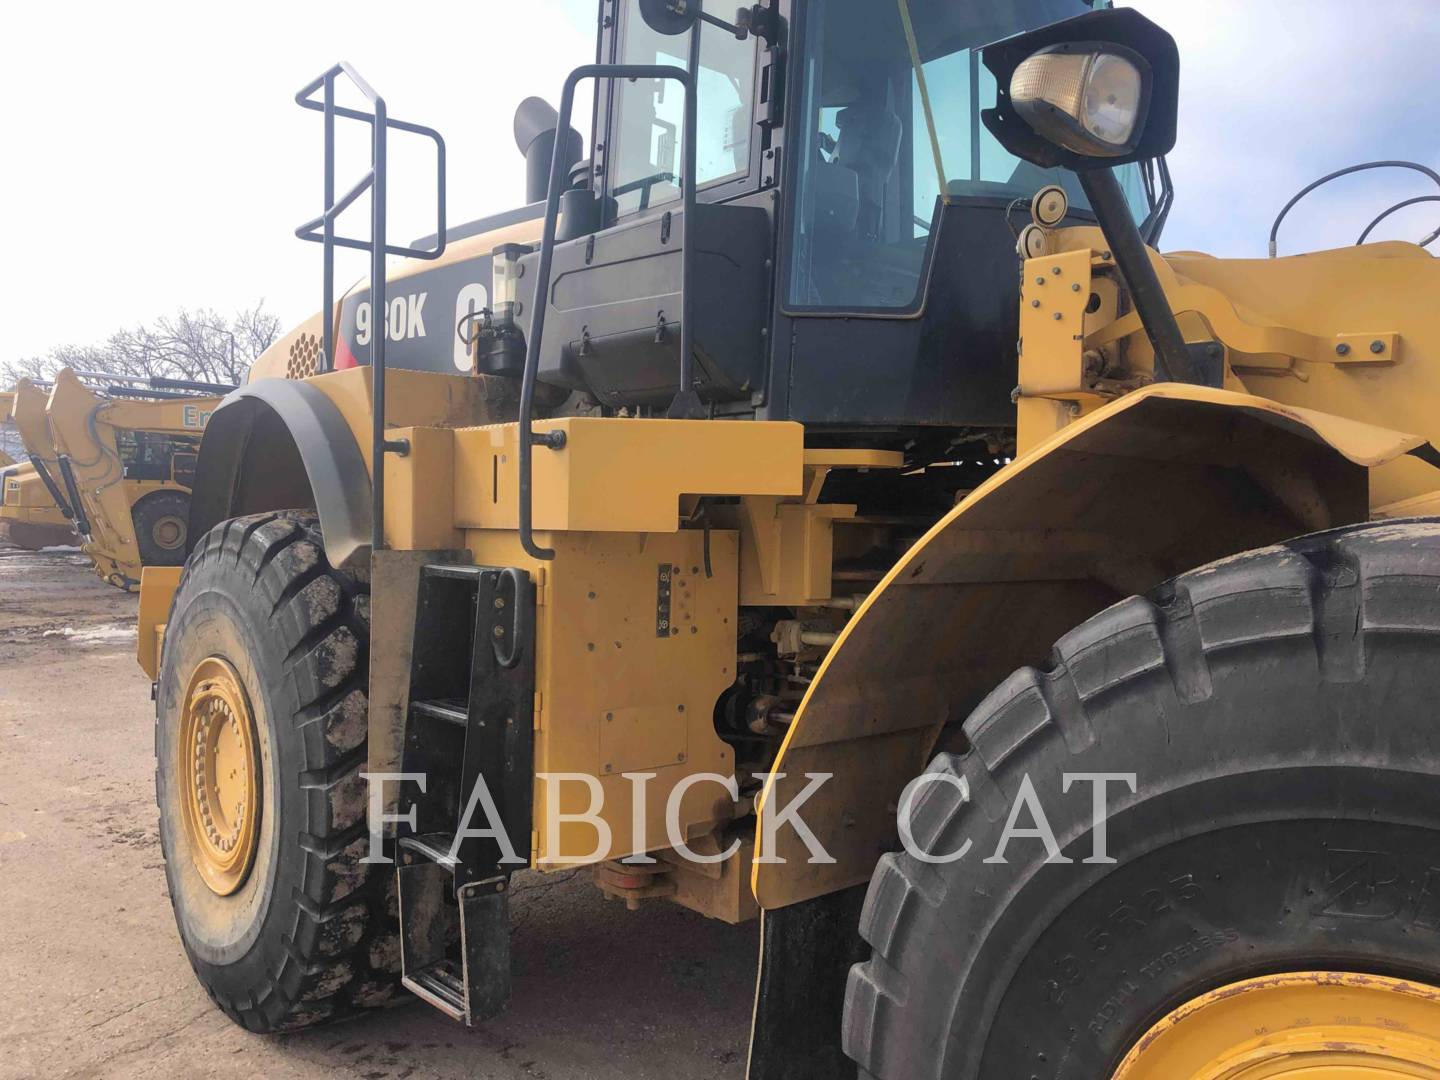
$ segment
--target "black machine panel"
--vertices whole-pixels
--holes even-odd
[[[679,208],[556,245],[538,376],[542,383],[587,390],[608,407],[664,405],[678,387],[682,249],[691,242],[696,295],[692,305],[696,351],[696,389],[703,401],[748,401],[764,382],[767,361],[765,331],[769,294],[766,265],[770,249],[769,214],[751,205],[696,204],[694,228]],[[533,308],[536,253],[523,258],[527,270],[519,282],[523,326]]]
[[[486,254],[436,267],[430,265],[407,277],[391,278],[387,285],[387,317],[383,320],[387,328],[386,363],[388,367],[455,374],[472,371],[470,351],[457,334],[457,326],[471,311],[480,312],[489,306],[493,259]],[[342,298],[334,366],[340,369],[369,364],[372,335],[381,321],[371,312],[370,289],[361,286]]]

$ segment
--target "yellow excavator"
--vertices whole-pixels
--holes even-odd
[[[1440,265],[1423,244],[1393,241],[1257,260],[1162,252],[1181,74],[1174,39],[1135,11],[1083,0],[767,0],[735,10],[689,0],[604,0],[595,62],[571,73],[556,109],[530,98],[514,118],[529,190],[520,210],[452,228],[444,220],[444,140],[400,119],[349,64],[331,67],[297,95],[324,122],[324,207],[298,233],[325,250],[321,311],[274,345],[214,413],[199,449],[185,565],[143,571],[138,655],[156,698],[157,795],[170,896],[186,956],[218,1008],[249,1031],[278,1033],[353,1014],[409,992],[465,1025],[484,1025],[509,999],[511,873],[588,867],[605,896],[757,924],[760,960],[748,1061],[750,1080],[1170,1080],[1205,1077],[1440,1077],[1440,611],[1440,357]],[[386,233],[389,139],[431,140],[440,163],[436,233],[406,246]],[[371,138],[371,167],[348,189],[334,174],[335,128],[347,122]],[[336,295],[333,254],[345,246],[369,253],[369,278]],[[577,84],[596,82],[588,145],[571,126]],[[1296,127],[1329,123],[1321,86]]]
[[[101,578],[122,589],[137,590],[144,565],[178,565],[185,557],[191,487],[200,436],[220,397],[203,389],[221,389],[181,380],[155,380],[160,386],[130,387],[110,376],[98,376],[108,384],[97,390],[68,368],[57,373],[48,391],[29,380],[19,380],[13,395],[12,416],[34,468],[52,502],[65,514]]]
[[[52,546],[67,546],[74,543],[77,538],[70,520],[60,508],[38,469],[28,461],[18,461],[0,451],[0,538],[22,547],[34,550]],[[0,425],[12,420],[14,396],[13,392],[0,392]]]

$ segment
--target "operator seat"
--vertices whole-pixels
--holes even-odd
[[[863,241],[874,243],[880,239],[884,215],[885,188],[897,165],[903,130],[901,121],[887,105],[853,105],[840,110],[835,121],[839,130],[835,160],[858,176],[859,206],[856,234]]]

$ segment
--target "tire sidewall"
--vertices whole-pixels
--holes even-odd
[[[1001,1076],[1078,1080],[1110,1075],[1133,1044],[1163,1015],[1200,994],[1256,975],[1313,970],[1350,971],[1440,984],[1440,729],[1434,714],[1440,695],[1440,523],[1339,530],[1234,557],[1109,608],[1059,640],[1046,671],[1022,667],[968,718],[960,753],[942,753],[929,768],[950,782],[925,784],[910,818],[920,851],[933,857],[970,845],[962,859],[941,865],[904,852],[883,856],[871,884],[860,930],[875,952],[850,975],[845,1033],[846,1047],[877,1078],[968,1080]],[[1108,862],[1099,863],[1091,783],[1064,784],[1065,775],[1133,774],[1136,790],[1112,782],[1104,824]],[[996,861],[1008,822],[1032,829],[1036,801],[1061,856],[1056,861],[1036,833],[1014,835]],[[1027,783],[1035,798],[1014,811]]]
[[[276,635],[264,633],[265,621],[257,591],[240,595],[211,581],[213,559],[185,584],[182,607],[172,613],[157,692],[157,788],[162,838],[165,844],[167,879],[183,942],[194,963],[211,968],[210,978],[236,979],[253,962],[273,970],[283,928],[272,924],[283,906],[273,900],[299,883],[291,880],[305,860],[295,830],[281,830],[277,823],[294,819],[288,808],[302,796],[298,786],[299,743],[292,719],[297,708],[289,681],[267,682],[259,671],[282,672],[285,664]],[[261,781],[261,809],[257,850],[248,876],[237,892],[223,898],[212,891],[196,870],[183,818],[180,749],[177,745],[187,684],[196,666],[209,656],[219,656],[232,665],[240,679],[256,727]]]
[[[1259,974],[1321,967],[1440,980],[1440,958],[1433,945],[1425,962],[1422,893],[1440,885],[1428,872],[1440,863],[1440,804],[1433,798],[1439,739],[1396,756],[1377,743],[1376,716],[1408,732],[1422,730],[1420,711],[1440,694],[1433,653],[1413,641],[1377,651],[1365,682],[1337,686],[1317,681],[1309,642],[1296,642],[1220,661],[1211,668],[1216,693],[1204,703],[1183,704],[1164,671],[1130,682],[1092,711],[1100,733],[1096,744],[1077,755],[1055,740],[1015,766],[1034,779],[1047,820],[1070,863],[1051,863],[1040,839],[1012,839],[1005,864],[985,863],[997,850],[1005,819],[975,827],[964,883],[977,891],[1009,893],[1004,907],[979,936],[964,917],[951,925],[976,943],[951,1019],[945,1076],[988,1076],[1025,1062],[1037,1078],[1084,1078],[1109,1074],[1139,1036],[1169,1010],[1199,993]],[[1096,852],[1089,784],[1061,793],[1064,773],[1136,773],[1138,791],[1133,797],[1112,783],[1105,852],[1115,864],[1086,863]],[[1111,717],[1148,717],[1147,723],[1104,730]],[[1346,887],[1345,874],[1369,874],[1372,880]],[[1355,894],[1356,888],[1375,893],[1370,911]]]

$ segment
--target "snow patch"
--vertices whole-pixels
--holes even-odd
[[[46,630],[43,635],[45,638],[60,637],[78,644],[108,644],[128,641],[137,638],[137,627],[132,625],[107,624],[78,630],[72,626],[56,630]]]
[[[43,553],[78,553],[82,550],[79,546],[59,545],[54,545],[50,546],[44,546],[38,550]]]

